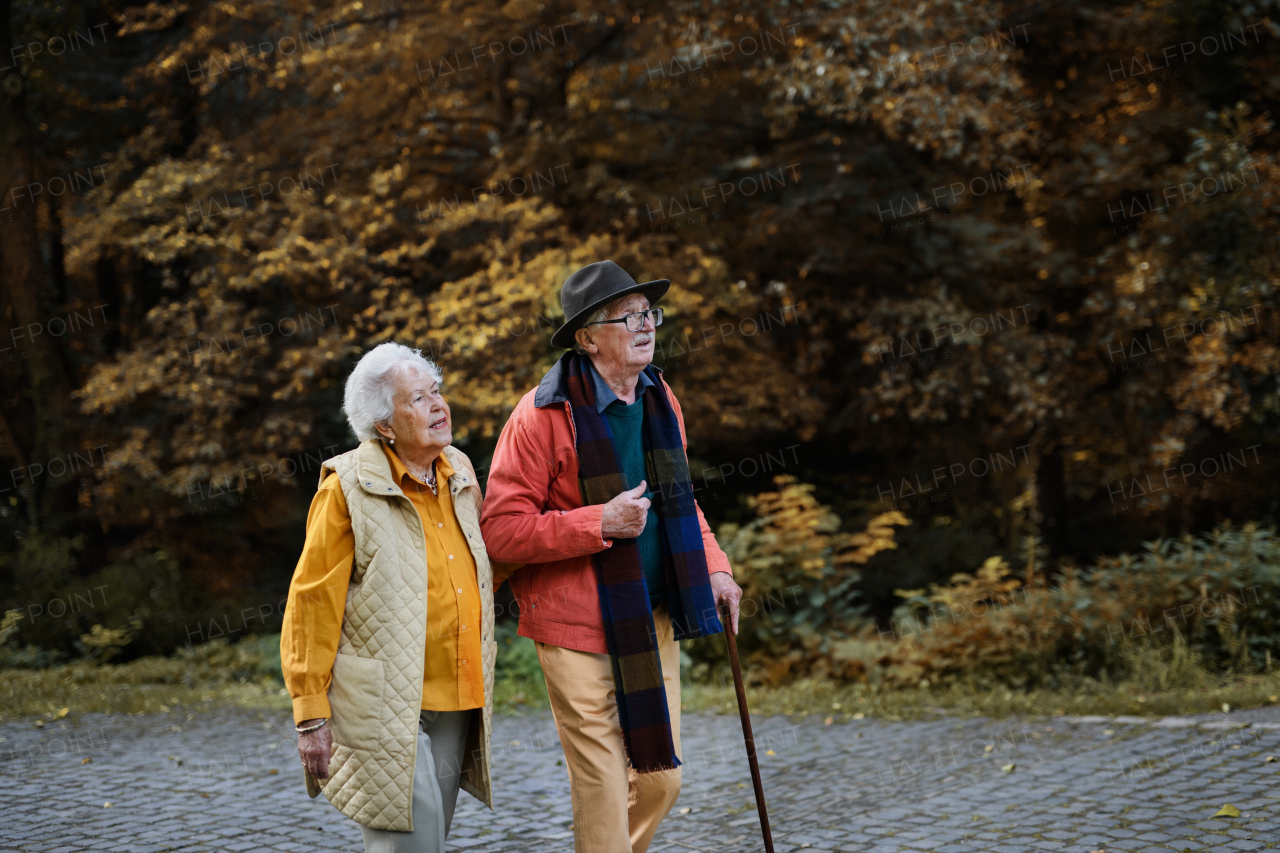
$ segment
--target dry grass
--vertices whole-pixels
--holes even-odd
[[[1130,682],[1107,683],[1082,680],[1070,688],[1020,691],[956,684],[944,687],[876,691],[861,685],[843,686],[825,682],[801,681],[785,687],[753,687],[748,690],[748,701],[753,714],[799,716],[814,714],[833,718],[833,722],[865,718],[893,720],[926,719],[938,715],[997,718],[1011,716],[1110,715],[1159,716],[1222,712],[1224,704],[1235,710],[1276,704],[1280,693],[1280,674],[1221,677],[1192,688],[1143,691]],[[685,688],[683,700],[686,710],[737,714],[735,691],[731,685],[692,685]]]
[[[1133,647],[1125,653],[1123,681],[1059,675],[1057,688],[1018,690],[961,678],[944,685],[895,689],[822,680],[801,680],[785,686],[751,686],[748,696],[753,713],[764,715],[818,715],[836,722],[862,717],[892,720],[922,719],[937,715],[998,718],[1009,716],[1098,715],[1156,716],[1210,713],[1276,704],[1280,691],[1280,672],[1252,674],[1213,674],[1181,641],[1162,647]],[[210,703],[286,711],[292,706],[278,676],[278,637],[264,637],[232,646],[212,643],[186,650],[171,658],[142,658],[123,665],[78,663],[47,669],[0,669],[0,721],[23,717],[56,717],[63,707],[72,712],[157,713]],[[546,710],[546,692],[530,642],[508,630],[501,634],[499,676],[493,693],[498,713]],[[687,712],[737,713],[732,683],[702,684],[686,681],[682,699]]]

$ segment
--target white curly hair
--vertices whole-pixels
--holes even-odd
[[[398,343],[388,342],[376,346],[362,357],[349,376],[345,385],[343,411],[353,432],[360,441],[379,438],[375,425],[389,420],[394,410],[394,381],[399,372],[406,370],[422,370],[440,383],[442,379],[441,370],[432,360],[422,355],[421,351]]]

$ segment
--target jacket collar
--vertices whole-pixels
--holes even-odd
[[[568,402],[567,384],[568,374],[568,361],[575,353],[571,350],[560,357],[539,383],[534,396],[534,407],[539,408]],[[656,385],[660,383],[662,369],[650,363],[641,374],[648,378],[652,384]]]
[[[402,489],[395,480],[390,463],[379,439],[370,439],[362,442],[356,449],[356,472],[360,487],[368,493],[383,496],[391,495],[404,496]],[[451,496],[463,488],[478,488],[474,474],[463,453],[450,446],[445,448],[442,455],[452,471],[447,480]]]

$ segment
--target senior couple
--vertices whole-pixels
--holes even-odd
[[[721,631],[717,607],[726,603],[736,633],[740,590],[692,494],[681,408],[659,370],[651,364],[667,279],[638,283],[611,260],[586,265],[565,280],[560,294],[566,320],[551,342],[568,351],[520,401],[500,434],[484,497],[468,457],[452,446],[452,423],[439,369],[416,350],[387,342],[360,359],[346,383],[343,409],[360,445],[325,462],[307,520],[305,545],[291,583],[281,639],[282,668],[293,706],[307,786],[361,826],[367,853],[443,853],[459,787],[493,808],[490,768],[495,642],[492,591],[509,575],[520,609],[519,634],[535,641],[569,774],[576,853],[644,852],[681,790],[679,641]]]

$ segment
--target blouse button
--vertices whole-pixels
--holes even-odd
[[[450,554],[449,556],[448,554],[448,559],[452,560],[453,558],[454,560],[454,555]]]
[[[443,527],[443,523],[439,523],[437,524],[438,528],[442,528]]]
[[[460,588],[458,588],[457,591],[458,594],[462,594],[463,590]]]
[[[417,595],[417,599],[420,600],[424,599],[423,598],[423,594],[422,593],[418,593]]]

